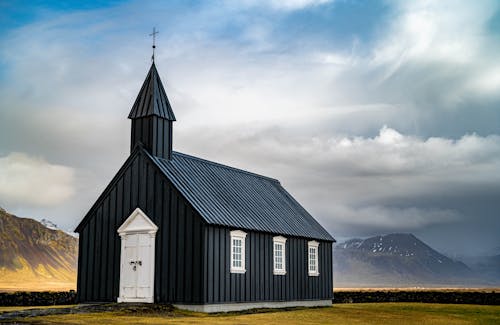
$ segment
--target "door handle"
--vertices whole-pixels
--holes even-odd
[[[133,266],[133,267],[134,272],[137,268],[137,265],[142,266],[142,261],[138,260],[139,261],[130,261],[129,264]]]

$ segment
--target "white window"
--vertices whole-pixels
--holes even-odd
[[[285,275],[286,273],[286,238],[285,238],[281,236],[277,236],[273,238],[273,247],[274,269],[273,274],[278,275]]]
[[[246,233],[242,231],[238,230],[230,231],[231,243],[231,258],[230,273],[246,273],[245,264],[245,245]]]
[[[309,276],[317,276],[319,275],[318,266],[319,265],[318,260],[318,251],[319,243],[315,241],[309,241],[308,244],[308,272]]]

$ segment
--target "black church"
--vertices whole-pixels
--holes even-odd
[[[79,233],[79,248],[77,298],[79,302],[128,302],[171,303],[181,308],[208,312],[236,310],[265,307],[316,306],[330,305],[333,296],[332,265],[332,245],[335,240],[281,185],[278,180],[171,150],[175,117],[154,63],[153,63],[128,117],[132,120],[130,155],[75,230]]]

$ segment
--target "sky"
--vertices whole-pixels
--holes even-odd
[[[21,217],[47,218],[68,231],[76,226],[128,156],[130,148],[130,121],[126,118],[151,64],[151,28],[158,28],[155,62],[176,116],[173,145],[179,151],[276,178],[338,240],[398,232],[413,233],[433,247],[452,256],[498,253],[500,249],[500,14],[500,1],[475,1],[246,0],[240,1],[67,1],[0,1],[0,206]]]

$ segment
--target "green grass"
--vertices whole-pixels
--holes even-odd
[[[265,310],[254,313],[237,313],[210,315],[176,310],[167,314],[160,312],[141,313],[126,311],[120,311],[96,313],[58,315],[21,319],[17,321],[44,324],[166,324],[194,324],[199,323],[222,324],[341,324],[477,324],[500,324],[500,306],[462,305],[414,303],[360,303],[358,304],[339,304],[331,307],[307,309],[296,309],[285,311]]]

